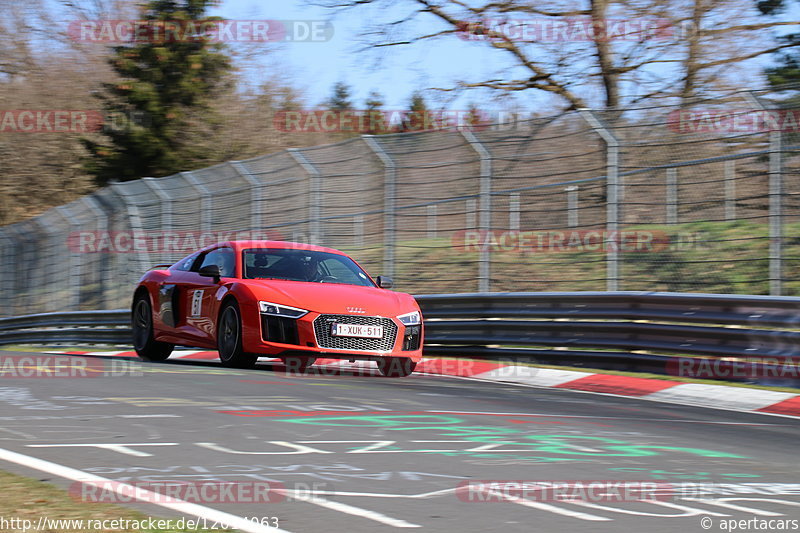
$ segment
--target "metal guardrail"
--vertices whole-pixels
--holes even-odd
[[[775,384],[800,385],[800,339],[800,297],[785,297],[622,291],[618,292],[502,293],[445,294],[417,296],[426,324],[425,354],[508,360],[676,375],[704,377]]]
[[[728,365],[737,358],[746,358],[766,367],[777,365],[800,364],[800,297],[782,297],[622,291],[617,292],[485,293],[421,295],[416,297],[426,319],[426,354],[533,361],[664,373],[665,365],[678,363],[687,356],[705,356]],[[70,343],[128,344],[130,340],[129,310],[113,310],[40,314],[0,319],[0,344],[27,343]]]
[[[548,346],[652,351],[683,354],[753,357],[800,356],[800,297],[781,297],[621,291],[617,292],[505,293],[430,295],[417,297],[426,320],[426,343],[443,346],[464,345]]]
[[[120,310],[41,313],[0,319],[0,345],[33,343],[37,344],[68,343],[129,344],[131,340],[130,319],[130,310]]]

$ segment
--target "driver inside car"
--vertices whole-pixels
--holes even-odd
[[[268,277],[271,273],[268,267],[269,265],[269,260],[267,254],[256,254],[253,261],[253,266],[248,268],[248,277],[255,278],[264,277]]]
[[[301,272],[306,281],[313,282],[319,282],[323,277],[320,275],[318,262],[315,258],[308,256],[301,258]]]

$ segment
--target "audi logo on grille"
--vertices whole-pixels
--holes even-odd
[[[359,307],[353,307],[350,306],[346,307],[347,312],[357,314],[365,314],[366,312],[367,311],[363,308]]]

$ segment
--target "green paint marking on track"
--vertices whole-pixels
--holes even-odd
[[[311,425],[348,427],[356,428],[361,427],[380,428],[389,431],[425,430],[436,431],[439,436],[459,436],[469,441],[520,446],[533,452],[573,456],[637,457],[657,456],[664,452],[679,452],[705,457],[747,458],[741,455],[699,448],[666,446],[660,445],[638,445],[627,441],[603,437],[550,434],[546,435],[525,435],[521,430],[496,426],[482,426],[460,425],[466,421],[455,416],[433,415],[358,415],[331,416],[280,419],[284,422]],[[433,450],[429,453],[452,454],[461,454],[464,452],[440,452]],[[508,441],[510,434],[521,441]]]

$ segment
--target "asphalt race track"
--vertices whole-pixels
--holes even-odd
[[[145,364],[125,359],[75,356],[88,374],[46,378],[4,374],[0,384],[0,448],[6,451],[0,468],[76,489],[71,480],[30,467],[30,461],[8,462],[13,452],[135,486],[178,481],[198,485],[222,482],[274,488],[266,497],[194,502],[241,517],[277,518],[281,530],[293,532],[368,532],[415,528],[432,532],[539,531],[595,532],[600,531],[721,531],[730,519],[782,522],[787,530],[800,521],[800,424],[793,418],[698,408],[572,391],[490,383],[473,380],[415,374],[408,378],[386,378],[361,372],[336,371],[321,375],[291,376],[279,365],[260,364],[255,370],[227,370],[216,363],[180,360]],[[561,496],[612,481],[627,481],[626,487],[659,487],[644,498],[642,490],[592,492],[590,500],[566,500]],[[515,492],[520,481],[561,483],[561,489]],[[173,517],[181,513],[160,506],[139,503],[134,506],[154,516]],[[28,353],[0,352],[5,361],[32,356]]]

